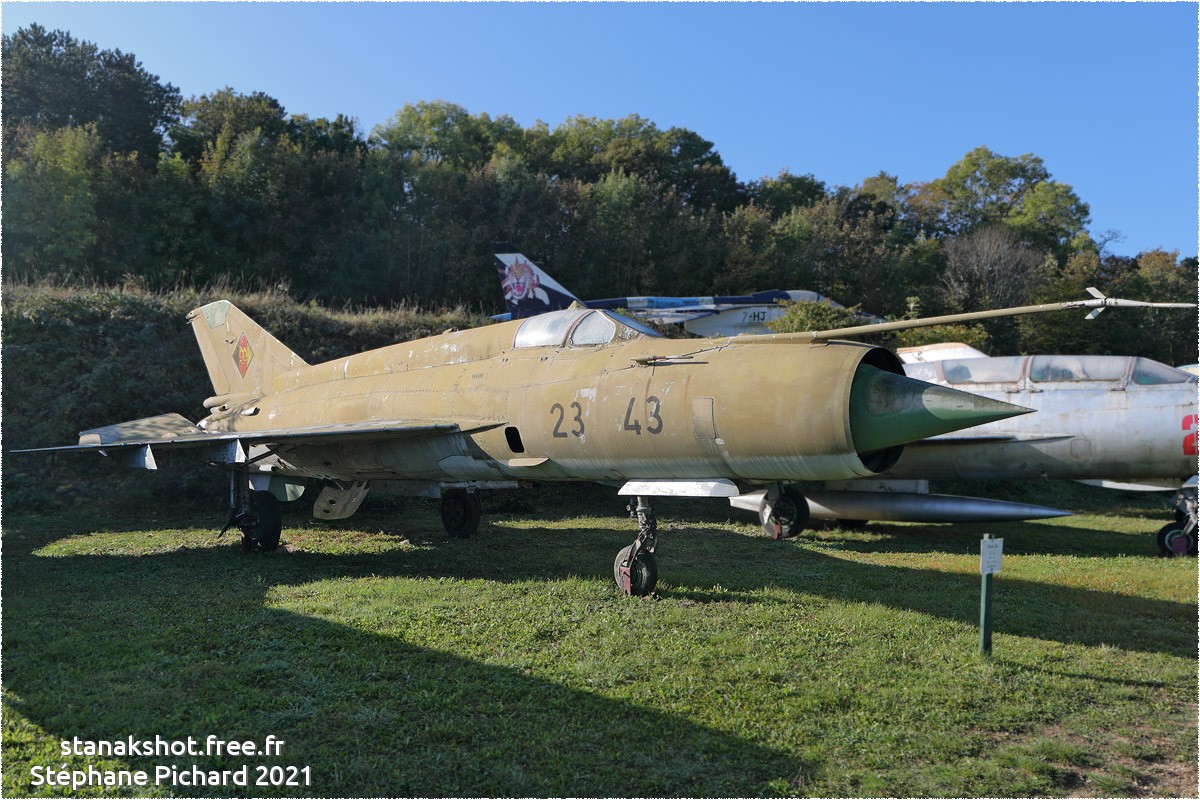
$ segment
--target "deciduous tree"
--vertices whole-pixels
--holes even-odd
[[[101,50],[90,42],[80,41],[63,31],[49,31],[35,23],[3,38],[4,66],[4,122],[6,154],[17,142],[19,130],[53,131],[65,127],[93,126],[102,150],[124,153],[136,152],[144,165],[153,165],[163,145],[163,135],[178,117],[181,99],[178,89],[145,70],[133,55],[116,50]]]
[[[49,274],[91,276],[93,263],[97,216],[95,185],[97,164],[101,154],[101,142],[93,124],[85,127],[70,126],[35,133],[26,152],[12,157],[6,167],[3,206],[6,270],[16,277],[31,277]]]
[[[939,235],[962,235],[982,227],[1005,225],[1030,246],[1063,249],[1077,235],[1083,231],[1089,219],[1089,207],[1076,196],[1070,186],[1053,180],[1042,159],[1030,154],[1014,157],[1000,156],[984,146],[969,152],[942,177],[929,183],[916,185],[910,203],[916,217],[929,233]]]

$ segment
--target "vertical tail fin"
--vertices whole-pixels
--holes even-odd
[[[188,315],[217,397],[233,396],[250,399],[263,396],[271,391],[274,377],[281,373],[306,366],[306,362],[228,301],[221,300],[194,310]]]
[[[518,252],[512,244],[498,241],[494,246],[495,259],[507,306],[513,319],[528,317],[551,311],[563,309],[578,301],[576,297],[525,256]]]

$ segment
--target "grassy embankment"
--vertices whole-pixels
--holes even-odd
[[[1154,558],[1160,509],[1099,491],[1073,494],[1085,513],[1063,520],[981,527],[878,525],[862,532],[825,531],[784,544],[765,541],[750,522],[716,503],[662,502],[659,595],[643,602],[620,598],[611,582],[611,560],[634,530],[608,490],[549,486],[530,495],[489,495],[484,527],[472,541],[446,540],[431,502],[378,502],[353,520],[331,526],[312,522],[300,504],[285,516],[285,548],[265,556],[241,557],[231,536],[219,542],[221,476],[196,473],[215,488],[217,503],[201,512],[143,498],[170,485],[169,474],[123,498],[104,497],[112,471],[82,472],[60,493],[24,484],[21,504],[6,492],[3,537],[4,793],[27,794],[33,765],[151,768],[165,760],[62,758],[58,741],[188,736],[263,740],[270,733],[288,742],[278,763],[311,766],[314,795],[1102,795],[1194,795],[1196,791],[1196,561]],[[997,579],[995,657],[978,658],[978,539],[985,530],[1006,538],[1005,572]],[[15,342],[51,357],[53,336],[88,338],[51,318],[44,345],[34,335]],[[6,370],[6,413],[26,389],[57,403],[46,387],[14,385]],[[167,760],[220,769],[263,759],[201,759]],[[166,336],[148,331],[140,370],[158,370],[150,357]],[[36,420],[5,414],[5,442],[31,434],[9,427]],[[5,365],[9,370],[13,326],[5,297]],[[187,402],[198,403],[207,382],[194,370]],[[77,427],[150,413],[142,408],[81,423]],[[14,363],[37,364],[26,350]]]
[[[217,299],[229,299],[311,364],[488,320],[460,308],[430,312],[406,307],[380,310],[333,310],[299,303],[279,293],[246,294],[186,291],[158,295],[138,290],[82,290],[50,287],[6,286],[3,293],[4,451],[76,443],[78,430],[174,411],[196,421],[207,414],[201,403],[214,392],[186,317],[190,310]],[[222,506],[225,492],[203,466],[166,454],[172,468],[160,474],[97,468],[91,460],[84,469],[76,457],[31,458],[4,457],[4,507],[60,512],[101,505],[123,509],[208,509]]]

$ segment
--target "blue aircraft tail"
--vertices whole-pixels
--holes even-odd
[[[495,260],[511,319],[519,319],[566,308],[578,299],[508,242],[496,242],[494,246]]]

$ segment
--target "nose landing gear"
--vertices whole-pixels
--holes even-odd
[[[646,596],[652,593],[657,583],[658,571],[655,557],[657,522],[648,498],[638,495],[635,506],[632,502],[628,508],[632,517],[638,520],[639,532],[635,541],[617,554],[614,564],[614,580],[623,593],[628,596]]]

